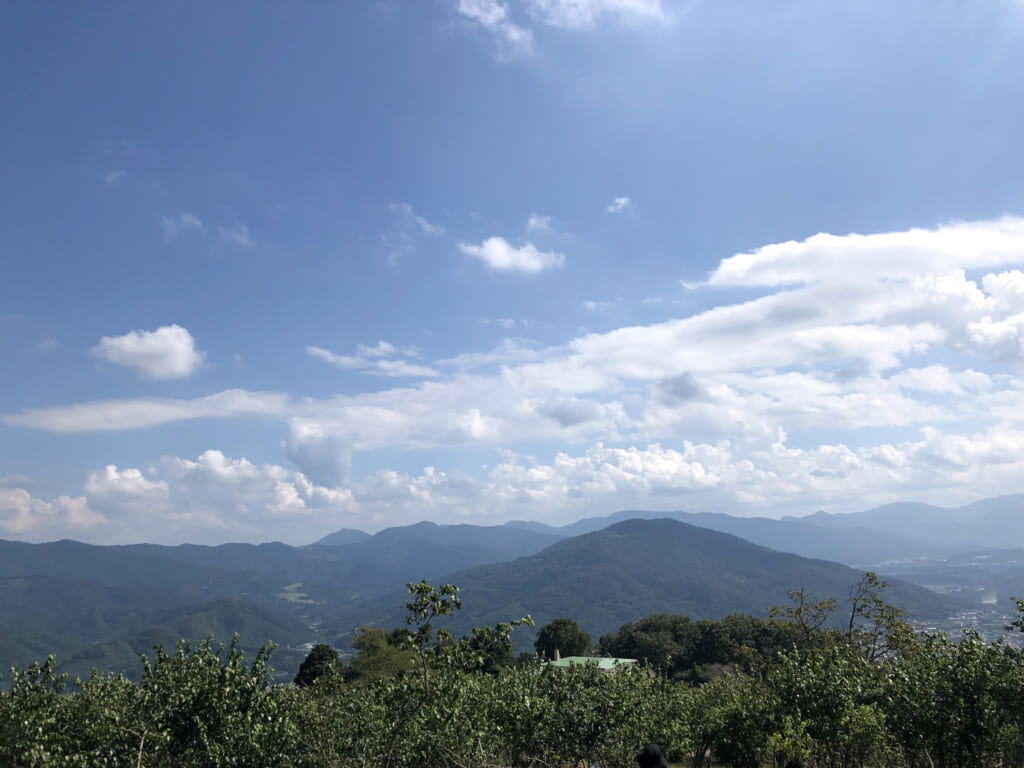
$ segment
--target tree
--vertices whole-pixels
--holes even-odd
[[[576,622],[567,618],[557,618],[539,630],[534,646],[537,653],[547,660],[554,659],[556,651],[562,656],[579,656],[586,655],[591,649],[591,638],[589,634],[580,628]]]
[[[302,663],[293,682],[299,687],[313,684],[317,679],[337,671],[339,666],[339,658],[336,650],[325,644],[316,644]]]
[[[412,643],[412,635],[406,628],[399,628],[389,632],[382,628],[364,626],[359,629],[352,646],[358,653],[346,663],[342,671],[344,679],[348,682],[363,684],[379,679],[391,677],[415,669],[417,658],[417,654]]]

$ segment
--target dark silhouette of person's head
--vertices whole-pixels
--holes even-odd
[[[669,765],[662,753],[660,747],[654,744],[648,744],[637,754],[636,758],[639,768],[669,768]]]

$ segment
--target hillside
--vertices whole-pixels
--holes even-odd
[[[250,659],[265,642],[273,642],[278,646],[273,655],[273,664],[281,680],[289,680],[305,656],[305,651],[295,649],[299,645],[316,640],[316,633],[294,618],[243,601],[223,600],[180,609],[160,611],[138,617],[99,641],[81,648],[64,659],[61,668],[73,675],[87,675],[91,668],[124,673],[132,679],[137,679],[141,673],[140,654],[152,655],[155,646],[159,645],[171,652],[181,638],[197,643],[212,635],[215,645],[229,645],[234,634],[239,634],[241,647]]]
[[[800,518],[739,517],[720,513],[675,511],[659,512],[636,510],[625,510],[603,517],[589,517],[561,527],[555,527],[524,521],[514,521],[508,525],[568,538],[604,529],[616,523],[631,519],[670,519],[734,535],[770,548],[807,557],[826,559],[857,567],[867,568],[895,560],[935,553],[940,547],[925,537],[881,531],[870,528],[866,522],[856,526],[831,527],[812,523]]]
[[[787,590],[803,587],[817,599],[834,596],[842,600],[863,573],[839,564],[777,552],[730,535],[668,519],[646,520],[634,519],[554,544],[541,553],[511,562],[466,569],[445,578],[462,588],[463,609],[450,626],[456,632],[530,614],[539,626],[559,616],[575,618],[593,637],[618,629],[622,624],[657,612],[680,613],[696,618],[715,618],[734,613],[765,615],[768,606],[787,602]],[[945,618],[956,604],[949,599],[904,581],[891,587],[888,598],[920,618]],[[333,625],[341,633],[364,622],[393,626],[401,622],[401,595],[396,594],[389,606],[383,597],[373,603],[361,603],[338,615]],[[529,645],[530,633],[519,629],[517,643]]]

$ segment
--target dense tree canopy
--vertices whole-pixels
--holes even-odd
[[[676,616],[654,616],[624,627],[606,642],[629,642],[672,669],[657,641],[692,650],[690,658],[716,663],[740,657],[729,672],[706,681],[680,682],[638,667],[605,674],[592,665],[557,670],[538,664],[487,669],[493,648],[504,648],[517,621],[479,629],[459,640],[430,625],[457,610],[457,588],[410,584],[409,625],[398,632],[363,630],[356,659],[393,648],[409,654],[410,666],[358,680],[325,673],[313,685],[275,686],[271,683],[268,646],[247,664],[237,644],[216,650],[209,641],[144,658],[141,683],[108,674],[68,683],[53,659],[12,672],[7,690],[0,692],[0,765],[21,768],[78,767],[321,768],[379,766],[387,768],[464,768],[599,765],[609,768],[632,768],[636,751],[647,743],[658,743],[673,763],[691,762],[699,768],[709,759],[732,768],[763,768],[794,763],[809,768],[993,768],[1024,765],[1024,653],[1002,641],[987,645],[972,631],[955,640],[941,633],[914,633],[900,617],[861,593],[855,605],[868,606],[842,631],[808,628],[816,613],[798,600],[767,622],[740,616],[705,625]],[[328,664],[330,654],[320,650],[314,657]],[[1010,627],[1024,629],[1020,618]]]
[[[567,618],[556,618],[539,630],[534,646],[537,653],[543,658],[549,660],[554,659],[557,651],[562,657],[588,655],[591,649],[591,639],[589,634],[580,628],[574,620]]]
[[[318,679],[326,675],[337,672],[339,668],[339,659],[337,651],[333,648],[325,644],[317,644],[310,651],[306,658],[302,663],[294,680],[295,684],[299,686],[311,685]]]

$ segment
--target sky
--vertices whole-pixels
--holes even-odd
[[[270,541],[305,544],[343,526],[371,531],[416,522],[495,524],[521,518],[557,524],[623,509],[712,511],[772,517],[859,510],[898,500],[951,506],[1024,488],[1024,4],[1011,0],[822,3],[816,0],[368,0],[339,3],[4,4],[0,10],[0,508],[0,538],[36,541],[70,538],[96,543]]]

